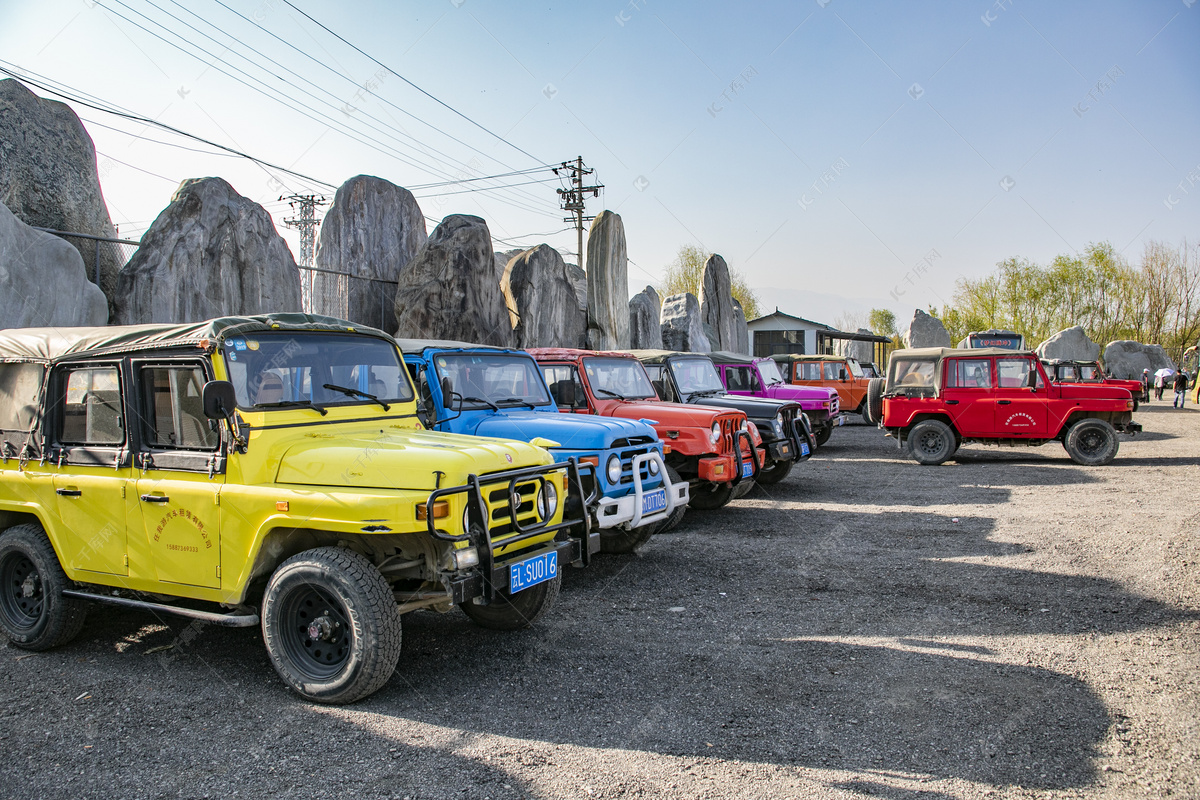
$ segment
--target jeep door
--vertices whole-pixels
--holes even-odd
[[[989,357],[946,359],[944,370],[942,400],[959,433],[966,437],[989,437],[994,435],[996,401],[993,392],[993,362]]]
[[[146,562],[135,567],[142,577],[153,580],[211,588],[220,588],[220,550],[221,510],[218,504],[219,491],[224,482],[225,460],[218,431],[204,416],[200,392],[208,377],[202,360],[158,360],[133,360],[132,367],[137,396],[136,496],[140,507],[140,522],[131,516],[130,529],[141,528],[136,544],[146,552]]]
[[[756,368],[749,365],[722,365],[718,368],[723,371],[723,378],[726,389],[732,394],[747,396],[760,396],[764,394]]]
[[[127,535],[127,490],[132,489],[132,472],[129,465],[127,411],[129,404],[120,362],[90,362],[60,367],[52,377],[49,430],[52,443],[49,452],[58,520],[59,554],[69,568],[118,575],[128,575]]]
[[[554,401],[560,411],[585,414],[592,413],[588,401],[588,396],[575,364],[538,364]]]
[[[996,435],[1003,437],[1014,436],[1038,438],[1048,436],[1047,391],[1045,382],[1035,360],[1027,357],[1000,357],[995,359],[996,368],[995,389],[995,423]]]

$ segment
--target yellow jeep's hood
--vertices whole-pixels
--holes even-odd
[[[470,474],[480,475],[505,470],[553,463],[552,455],[540,447],[517,441],[416,430],[376,431],[330,437],[320,436],[308,437],[288,447],[281,457],[276,479],[280,483],[322,486],[421,490],[432,491],[439,484],[435,471],[444,473],[440,480],[440,488],[462,485]]]

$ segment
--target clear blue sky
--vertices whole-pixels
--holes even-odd
[[[721,253],[757,289],[762,305],[829,322],[882,305],[906,322],[915,307],[948,303],[959,276],[981,276],[1010,255],[1044,261],[1106,239],[1136,262],[1146,240],[1200,240],[1200,4],[1190,0],[1119,2],[865,2],[822,0],[745,4],[643,0],[579,3],[501,3],[482,0],[340,4],[293,0],[297,6],[436,97],[520,148],[520,152],[438,105],[323,31],[280,0],[222,0],[282,39],[275,39],[210,0],[45,0],[35,3],[0,0],[0,59],[112,103],[336,185],[358,173],[374,174],[406,186],[519,170],[582,155],[607,188],[588,210],[614,209],[625,219],[632,291],[658,279],[682,243]],[[102,186],[121,234],[140,235],[184,178],[218,174],[271,211],[279,225],[287,210],[278,195],[320,188],[165,133],[79,107],[100,153]],[[547,241],[563,250],[575,250],[549,181],[499,192],[475,192],[422,199],[427,217],[470,212],[488,219],[499,249]],[[266,97],[154,38],[118,13],[170,39],[147,17],[267,82]],[[280,97],[310,106],[315,120],[282,105]],[[260,67],[279,73],[320,99],[281,84]],[[195,148],[197,152],[130,137],[129,133]],[[552,177],[542,172],[506,180],[515,183]],[[471,184],[416,192],[460,191]]]

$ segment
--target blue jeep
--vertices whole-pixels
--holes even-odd
[[[560,414],[535,360],[524,351],[449,341],[399,340],[405,360],[417,388],[419,416],[426,427],[440,431],[529,441],[545,446],[560,463],[571,458],[594,465],[598,503],[592,514],[600,532],[601,552],[628,553],[640,547],[655,531],[663,528],[675,510],[685,508],[690,498],[686,480],[672,484],[666,474],[662,445],[650,421]]]

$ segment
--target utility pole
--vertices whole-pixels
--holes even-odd
[[[291,195],[285,198],[281,196],[280,200],[288,199],[290,206],[299,212],[296,217],[285,219],[284,223],[287,227],[299,230],[301,239],[301,247],[299,267],[306,269],[312,269],[313,263],[316,230],[319,223],[315,216],[316,207],[326,204],[325,198],[314,195]]]
[[[562,162],[559,168],[552,168],[555,175],[566,176],[570,181],[571,187],[567,189],[557,189],[562,209],[573,215],[564,219],[564,222],[574,223],[577,230],[579,268],[585,269],[583,242],[583,230],[584,222],[594,220],[594,216],[585,216],[585,194],[591,192],[594,197],[599,197],[599,190],[604,188],[603,184],[583,186],[583,176],[593,174],[595,169],[585,168],[582,157],[578,156],[575,160]]]

